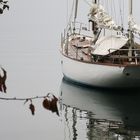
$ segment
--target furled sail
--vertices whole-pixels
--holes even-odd
[[[128,39],[128,38],[121,36],[104,36],[106,37],[101,37],[96,43],[94,47],[93,45],[93,51],[91,53],[94,55],[99,55],[104,56],[114,52],[119,49],[121,48],[127,43]]]
[[[133,18],[134,17],[130,17],[129,19],[129,23],[131,31],[136,34],[140,35],[140,25],[136,24]]]
[[[98,4],[93,4],[92,8],[90,9],[89,18],[91,20],[95,22],[96,22],[96,23],[100,28],[111,29],[118,31],[122,30],[122,28],[115,23],[111,16],[109,16],[109,14],[105,12],[104,8],[102,8],[104,7]]]

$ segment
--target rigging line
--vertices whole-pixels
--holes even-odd
[[[107,4],[107,0],[103,1],[103,7],[106,8],[105,10],[107,10]]]
[[[83,0],[85,3],[91,7],[92,7],[92,4],[87,1],[88,0]]]
[[[67,9],[66,16],[66,25],[68,22],[68,16],[69,12],[67,11],[69,11],[68,4],[68,0],[66,0],[66,5]]]
[[[72,7],[71,6],[71,11],[69,19],[67,22],[66,30],[70,30],[68,28],[72,26],[68,26],[71,24],[73,14],[74,8],[74,1],[76,0],[73,0]],[[67,12],[68,10],[68,5],[67,6]],[[66,3],[68,4],[68,2]],[[67,0],[67,1],[68,1],[69,0]]]
[[[120,13],[121,19],[121,25],[123,28],[123,22],[122,9],[121,2],[122,1],[118,0]]]
[[[68,23],[68,25],[71,21],[74,9],[74,0],[73,1],[71,11],[70,17]]]
[[[124,0],[123,1],[123,15],[122,13],[123,22],[124,24],[124,15],[125,11],[124,4]]]
[[[104,6],[105,5],[105,1],[102,1],[102,5]]]
[[[110,11],[111,15],[110,13],[111,17],[113,17],[113,4],[112,0],[108,0],[109,2],[108,3],[108,7],[110,7]],[[110,3],[111,6],[109,6]]]
[[[111,9],[110,7],[111,14],[110,14],[113,19],[113,4],[112,0],[110,1],[111,5]]]
[[[115,2],[116,1],[113,1],[113,5],[114,9],[113,7],[114,11],[114,16],[116,22],[117,20],[116,13]]]
[[[107,0],[106,3],[107,7],[106,5],[107,8],[107,10],[110,14],[109,4],[109,1]]]

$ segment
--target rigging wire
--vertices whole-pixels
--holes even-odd
[[[74,0],[73,1],[71,9],[71,12],[70,17],[68,23],[69,24],[71,22],[74,9]]]
[[[66,32],[64,31],[65,36],[67,36],[67,34],[69,31],[72,32],[72,29],[74,25],[72,23],[73,19],[72,19],[74,14],[75,0],[72,1],[72,5],[70,9],[71,9],[70,11],[69,9],[69,0],[66,0],[66,9],[67,7],[66,16],[66,30],[65,28]],[[88,0],[82,0],[90,7],[92,7],[92,3],[88,2]],[[69,10],[70,12],[69,14]]]
[[[120,0],[118,0],[119,8],[120,14],[121,24],[122,28],[124,26],[123,23],[123,14],[125,13],[122,13],[122,7],[123,3],[122,5]],[[124,11],[124,6],[123,9]]]
[[[68,0],[66,0],[66,5],[67,9],[66,12],[67,10],[66,15],[66,25],[68,22],[68,15],[69,11],[68,13],[69,9],[68,7],[69,3],[68,5]]]
[[[105,3],[106,2],[102,1],[102,5],[105,5]]]
[[[114,14],[114,18],[116,22],[117,21],[117,17],[116,14],[117,16],[116,11],[115,1],[114,0],[112,5],[113,5],[114,12],[113,10]]]
[[[106,6],[108,13],[109,11],[109,6],[110,8],[108,0],[106,0]]]
[[[92,7],[92,3],[88,2],[87,0],[83,0],[85,3],[91,7]]]
[[[124,24],[124,15],[125,11],[124,4],[124,0],[123,1],[123,5],[122,10],[123,8],[122,18]]]
[[[76,0],[73,0],[72,4],[71,11],[69,19],[68,18],[69,13],[68,10],[69,12],[68,3],[69,0],[67,0],[67,23],[66,30],[69,30],[69,27],[72,27],[70,26],[72,19],[74,8],[74,1]]]

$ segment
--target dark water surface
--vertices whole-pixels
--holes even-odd
[[[65,135],[66,139],[79,140],[133,140],[131,139],[139,140],[140,138],[140,117],[139,104],[140,94],[139,90],[114,90],[96,89],[92,88],[82,87],[78,85],[75,85],[65,80],[62,80],[61,91],[61,97],[63,109],[63,119],[65,123],[65,132],[67,132]]]

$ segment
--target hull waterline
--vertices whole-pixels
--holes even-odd
[[[140,86],[140,67],[139,65],[123,66],[106,65],[100,64],[88,63],[80,61],[75,60],[67,57],[67,56],[62,55],[62,71],[64,75],[64,77],[68,80],[70,80],[77,83],[90,86],[108,88],[139,88]]]

